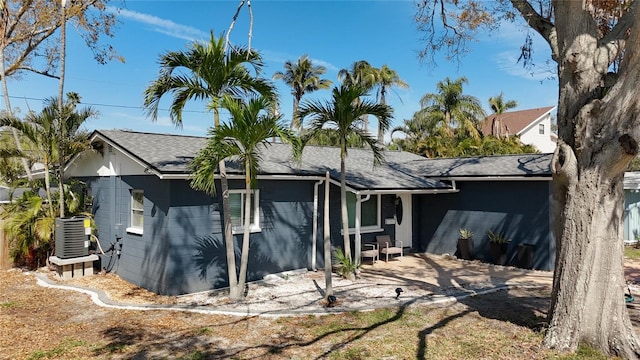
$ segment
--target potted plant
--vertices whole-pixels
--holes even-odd
[[[459,229],[459,234],[457,246],[461,258],[467,260],[472,260],[471,248],[472,250],[472,242],[473,232],[465,228]]]
[[[505,263],[509,239],[503,233],[490,231],[487,231],[487,236],[489,240],[491,256],[495,264],[503,265]]]

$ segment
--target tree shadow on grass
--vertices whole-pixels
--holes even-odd
[[[118,354],[123,355],[127,359],[172,358],[180,358],[219,359],[228,357],[221,343],[205,333],[199,334],[196,330],[185,332],[174,332],[170,331],[159,333],[136,326],[121,325],[104,330],[103,335],[109,342],[105,345],[93,350],[94,356],[114,356]]]

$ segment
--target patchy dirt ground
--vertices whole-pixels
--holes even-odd
[[[136,311],[105,308],[94,305],[86,294],[37,286],[34,274],[15,269],[0,273],[0,359],[147,359],[168,358],[191,359],[414,359],[419,358],[456,359],[543,359],[551,354],[538,349],[542,334],[534,330],[542,327],[548,303],[549,286],[542,284],[535,289],[522,288],[470,298],[433,308],[396,306],[383,310],[322,316],[273,317],[208,315],[167,311]],[[82,279],[73,282],[104,289],[114,300],[135,303],[175,304],[179,298],[157,296],[123,281],[113,274]],[[426,259],[438,276],[432,277],[437,284],[464,283],[472,278],[461,270],[478,264],[451,263],[444,259]],[[368,272],[380,282],[387,265],[377,265]],[[512,278],[521,279],[528,275],[546,282],[544,274],[518,272]],[[636,262],[627,275],[630,281],[640,276],[640,267]],[[491,273],[494,281],[504,281],[497,275],[505,269],[484,269],[485,273]],[[637,311],[633,305],[630,310],[633,319],[638,319]],[[403,281],[417,281],[408,274]],[[394,266],[404,266],[398,261]]]

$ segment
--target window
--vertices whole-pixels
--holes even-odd
[[[127,232],[142,234],[143,230],[144,212],[144,192],[141,190],[131,190],[131,206],[130,227],[126,228]]]
[[[380,228],[380,195],[371,195],[367,201],[361,201],[360,224],[361,230],[371,230]],[[350,229],[355,229],[356,199],[356,195],[351,192],[347,192],[347,199],[348,221]]]
[[[539,124],[539,134],[545,134],[545,128],[544,124]]]
[[[245,194],[245,190],[229,190],[229,198],[232,228],[234,233],[244,233]],[[259,224],[259,190],[253,190],[251,196],[250,230],[252,232],[257,232],[261,231]]]

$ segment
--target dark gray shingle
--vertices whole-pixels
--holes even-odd
[[[550,176],[550,166],[551,154],[535,154],[439,159],[428,159],[411,153],[398,151],[385,151],[385,164],[374,166],[372,152],[367,149],[349,149],[346,161],[346,180],[348,185],[357,190],[377,190],[408,189],[413,190],[444,189],[451,188],[448,184],[441,182],[436,178],[459,177],[513,177]],[[202,137],[148,133],[119,130],[100,130],[96,132],[155,170],[163,174],[187,174],[189,163],[200,149],[206,145],[206,138]],[[262,152],[260,173],[274,175],[300,175],[323,176],[328,169],[333,180],[340,180],[340,150],[334,147],[306,146],[300,162],[293,160],[290,145],[271,142]],[[228,173],[242,174],[242,168],[238,162],[227,161]]]

